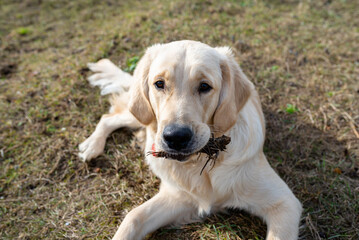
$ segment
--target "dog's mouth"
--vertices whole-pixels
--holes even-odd
[[[223,136],[216,138],[212,136],[204,147],[198,151],[191,153],[185,154],[187,153],[171,153],[163,151],[156,151],[154,143],[152,146],[152,151],[148,152],[148,154],[153,156],[156,157],[170,159],[176,160],[182,162],[186,161],[190,156],[202,153],[206,154],[208,156],[208,160],[207,163],[210,159],[215,161],[220,151],[222,151],[226,150],[226,146],[230,143],[231,139],[231,138],[224,135]]]
[[[195,153],[186,154],[180,153],[170,153],[162,151],[158,151],[160,152],[151,152],[149,153],[155,157],[165,158],[170,159],[176,160],[181,162],[185,161],[191,156],[195,154]]]
[[[176,160],[182,162],[188,160],[189,157],[195,154],[195,152],[190,152],[186,153],[182,152],[169,152],[161,150],[162,151],[157,151],[156,147],[155,149],[155,144],[153,144],[151,149],[152,150],[148,152],[147,155],[151,155],[158,158],[165,158],[171,160]]]

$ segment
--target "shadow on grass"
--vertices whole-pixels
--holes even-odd
[[[327,239],[333,237],[342,239],[349,236],[359,236],[359,230],[355,227],[358,223],[358,216],[355,212],[359,207],[359,200],[355,193],[357,187],[359,182],[358,167],[358,156],[347,148],[348,143],[344,141],[339,141],[331,133],[322,131],[298,119],[296,114],[292,114],[276,113],[266,108],[265,112],[267,123],[267,133],[265,145],[265,153],[269,161],[279,174],[290,187],[302,203],[304,208],[301,225],[301,235],[302,239]],[[358,141],[354,140],[354,144],[358,144]],[[352,229],[351,233],[346,229]]]

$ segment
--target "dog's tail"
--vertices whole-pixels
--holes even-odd
[[[88,68],[95,73],[89,77],[88,80],[92,86],[98,86],[101,90],[101,95],[114,94],[120,94],[128,92],[131,85],[134,81],[133,76],[123,71],[108,59],[102,59],[96,63],[88,63]]]

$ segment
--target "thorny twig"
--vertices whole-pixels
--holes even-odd
[[[202,149],[197,152],[197,154],[203,153],[207,155],[208,157],[206,162],[200,173],[200,176],[210,160],[212,160],[213,161],[212,168],[214,167],[215,163],[216,160],[220,151],[222,151],[226,150],[226,146],[230,143],[231,139],[230,137],[223,135],[222,136],[217,138],[211,137],[208,142]],[[152,155],[158,157],[170,158],[175,159],[181,161],[188,157],[187,155],[179,154],[173,154],[161,151],[159,152],[153,152],[151,151],[147,154]]]

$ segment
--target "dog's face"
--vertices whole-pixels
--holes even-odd
[[[156,45],[148,49],[146,53],[139,63],[134,75],[137,82],[131,89],[131,98],[129,106],[131,113],[144,125],[152,124],[155,130],[155,141],[156,151],[164,151],[172,158],[183,161],[191,155],[197,152],[206,145],[212,133],[223,134],[236,122],[238,113],[249,96],[249,86],[245,79],[241,78],[239,68],[232,59],[229,49],[223,48],[215,49],[201,43],[192,41],[182,41],[161,45]]]

